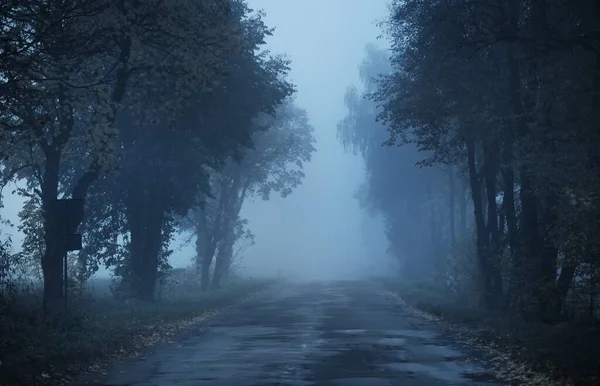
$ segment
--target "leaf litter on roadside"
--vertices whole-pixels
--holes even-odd
[[[510,382],[518,382],[519,385],[536,386],[574,386],[573,382],[565,379],[557,380],[553,380],[551,376],[542,372],[535,371],[527,364],[517,360],[514,356],[501,350],[498,345],[491,341],[486,340],[477,335],[478,330],[454,323],[451,323],[442,317],[434,315],[419,309],[411,305],[399,295],[392,291],[382,290],[380,294],[389,300],[405,309],[414,315],[429,322],[433,322],[438,324],[445,328],[453,331],[456,337],[461,339],[462,343],[483,353],[491,359],[485,361],[497,378]]]

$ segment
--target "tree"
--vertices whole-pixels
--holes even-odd
[[[133,98],[137,91],[151,92],[168,80],[175,80],[173,94],[179,97],[175,103],[185,100],[192,91],[210,89],[224,72],[224,59],[234,52],[246,49],[245,37],[241,37],[239,15],[244,3],[223,1],[198,2],[186,0],[163,2],[104,1],[84,0],[69,2],[48,2],[32,0],[24,4],[11,3],[1,8],[3,24],[14,27],[3,30],[1,39],[5,48],[0,56],[3,66],[2,132],[3,156],[12,156],[4,165],[5,181],[14,177],[33,179],[38,185],[44,219],[45,249],[42,264],[44,275],[44,302],[46,310],[56,309],[62,294],[61,277],[64,246],[61,240],[59,221],[63,215],[54,203],[60,191],[75,198],[84,198],[90,186],[100,175],[116,166],[117,115],[128,98]],[[62,187],[61,169],[69,157],[80,157],[75,162],[83,166],[78,177],[70,176],[72,186]]]
[[[123,179],[116,185],[124,190],[126,217],[126,231],[130,234],[131,262],[128,274],[144,287],[136,291],[141,298],[151,298],[154,293],[159,250],[158,244],[150,245],[148,240],[158,240],[165,231],[161,224],[187,212],[197,196],[208,193],[208,169],[220,174],[224,159],[236,157],[243,148],[251,144],[251,135],[254,127],[248,124],[254,115],[269,111],[293,90],[292,85],[283,80],[288,69],[286,60],[258,50],[270,32],[261,20],[262,14],[247,15],[244,7],[241,21],[243,25],[243,36],[250,38],[253,45],[232,55],[227,61],[228,74],[222,80],[222,84],[210,93],[198,95],[197,104],[184,111],[181,120],[174,124],[175,132],[165,131],[159,127],[154,135],[150,126],[139,127],[134,135],[131,127],[122,130],[123,136]],[[156,162],[151,163],[147,161],[149,154]]]
[[[310,161],[311,155],[315,150],[314,145],[313,129],[310,125],[305,111],[295,107],[292,100],[288,99],[277,108],[273,114],[259,114],[251,123],[260,129],[253,134],[253,147],[245,151],[240,160],[231,159],[222,173],[211,180],[211,184],[214,198],[208,197],[204,203],[191,211],[188,220],[194,228],[198,258],[197,264],[202,273],[202,287],[207,290],[210,285],[210,268],[213,260],[216,256],[215,268],[212,283],[213,287],[218,287],[221,276],[233,259],[234,245],[242,233],[236,231],[240,211],[246,198],[257,195],[267,201],[272,191],[280,193],[282,197],[286,197],[301,183],[304,176],[302,169],[304,163]]]
[[[510,307],[530,318],[554,320],[560,316],[574,279],[588,281],[589,275],[578,272],[592,260],[598,262],[595,243],[584,241],[586,252],[573,248],[573,240],[597,230],[597,223],[587,221],[587,214],[596,213],[597,201],[593,192],[597,188],[598,174],[591,171],[589,164],[595,164],[597,157],[591,147],[598,144],[598,114],[591,113],[599,100],[590,93],[598,77],[598,69],[591,64],[597,57],[599,42],[589,15],[598,15],[598,8],[585,1],[577,7],[566,1],[525,2],[516,0],[501,2],[495,0],[434,2],[414,1],[392,1],[389,20],[383,25],[392,42],[390,61],[392,70],[377,82],[377,90],[371,94],[378,109],[378,118],[388,132],[387,144],[402,144],[420,151],[421,164],[466,171],[472,204],[482,299],[488,308]],[[355,104],[354,111],[363,111],[361,126],[369,126],[365,108]],[[573,227],[574,213],[579,213],[582,227]],[[454,192],[454,183],[444,185]]]
[[[348,111],[346,116],[338,125],[338,137],[347,150],[360,153],[364,159],[367,171],[365,184],[361,188],[358,197],[362,206],[383,215],[390,249],[393,255],[397,257],[401,265],[403,274],[407,278],[423,280],[432,280],[438,275],[443,275],[442,268],[450,237],[449,230],[450,211],[446,201],[449,191],[438,187],[445,182],[442,169],[417,167],[423,158],[413,143],[404,143],[402,147],[389,146],[386,126],[376,120],[381,109],[368,97],[378,90],[379,81],[384,76],[390,74],[392,69],[389,56],[386,52],[372,45],[367,45],[363,64],[358,68],[362,84],[362,90],[350,86],[344,98]]]

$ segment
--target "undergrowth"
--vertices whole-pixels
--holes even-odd
[[[193,295],[172,294],[155,303],[149,303],[121,300],[108,296],[87,296],[85,300],[72,304],[66,330],[60,320],[47,320],[41,311],[39,295],[35,293],[22,293],[0,299],[0,385],[38,385],[67,383],[74,375],[89,371],[95,371],[117,360],[134,355],[160,339],[175,334],[183,328],[206,319],[220,309],[266,286],[270,282],[255,280],[237,280],[227,284],[221,289],[205,293],[190,291]]]

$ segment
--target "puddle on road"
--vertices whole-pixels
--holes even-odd
[[[434,332],[422,330],[410,329],[404,329],[402,330],[390,330],[384,331],[385,335],[393,337],[395,336],[404,337],[418,338],[427,339],[432,339],[438,336],[438,334]]]
[[[258,325],[247,325],[242,327],[236,326],[231,327],[229,326],[225,327],[215,326],[212,327],[211,332],[217,334],[221,334],[231,336],[238,338],[245,337],[259,337],[277,335],[280,329],[275,327],[271,327]]]
[[[346,334],[362,334],[368,332],[368,330],[360,329],[347,329],[345,330],[336,330],[332,331],[335,333]]]
[[[335,385],[344,386],[366,386],[364,385],[373,386],[386,386],[393,385],[392,381],[388,379],[378,378],[345,378],[341,379],[334,379],[329,381]]]
[[[369,361],[383,371],[391,372],[401,377],[409,377],[414,380],[423,379],[433,379],[444,384],[474,384],[500,384],[492,383],[493,377],[487,376],[486,370],[474,362],[462,362],[468,357],[459,351],[444,345],[435,344],[435,339],[439,336],[438,332],[415,329],[381,330],[348,329],[332,331],[340,335],[331,341],[337,352],[336,356],[341,358],[351,354],[344,354],[344,345],[349,352],[356,353],[363,347],[371,345],[375,351],[369,350],[369,354],[374,354],[373,358],[365,357],[366,363],[356,363],[355,368],[365,367]],[[360,385],[387,385],[388,380],[377,378],[370,379],[364,378],[331,380],[334,384],[347,385],[355,384]]]
[[[379,345],[388,346],[405,346],[406,344],[406,339],[402,338],[384,338],[377,341],[378,346]]]
[[[470,383],[473,381],[464,375],[468,374],[479,373],[483,372],[483,369],[473,365],[464,365],[459,363],[447,362],[443,362],[441,363],[433,363],[429,364],[415,363],[389,363],[382,366],[386,368],[398,372],[411,373],[417,375],[417,376],[422,375],[454,384],[459,383]]]

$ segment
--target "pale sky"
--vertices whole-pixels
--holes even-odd
[[[352,84],[359,85],[358,67],[364,56],[365,44],[370,43],[387,46],[377,39],[381,31],[374,22],[386,16],[386,0],[248,0],[250,8],[266,11],[266,25],[276,28],[274,35],[267,40],[268,48],[275,53],[286,53],[292,60],[291,80],[297,85],[296,103],[307,111],[317,139],[317,151],[305,169],[306,177],[304,184],[285,199],[275,196],[265,203],[259,199],[247,201],[241,215],[249,220],[249,225],[256,237],[256,245],[247,251],[242,265],[248,274],[274,273],[278,267],[297,276],[325,279],[362,273],[370,266],[387,267],[382,262],[387,246],[380,221],[367,218],[352,195],[365,175],[361,157],[345,154],[336,137],[336,124],[345,114],[343,99],[347,87]],[[17,214],[23,201],[16,197],[11,197],[9,187],[5,190],[3,216],[18,224]],[[175,266],[186,266],[194,255],[193,244],[181,248],[177,246],[170,263]],[[361,228],[370,228],[370,251],[366,248],[364,239],[361,235]],[[12,234],[15,246],[19,247],[22,237],[14,228],[4,231]]]
[[[336,137],[336,124],[345,114],[344,95],[348,86],[359,83],[357,66],[363,61],[365,44],[376,43],[381,30],[374,23],[386,15],[386,0],[249,0],[250,7],[266,11],[266,24],[277,29],[267,42],[271,51],[287,53],[292,61],[291,79],[298,87],[297,104],[306,109],[316,132],[317,151],[312,161],[306,168],[306,178],[302,187],[284,199],[274,197],[268,202],[256,201],[245,206],[243,213],[257,237],[256,244],[247,254],[243,264],[249,269],[258,271],[270,266],[270,262],[301,275],[322,278],[355,273],[363,270],[368,259],[360,233],[363,215],[352,195],[364,177],[364,166],[360,157],[345,154]]]

